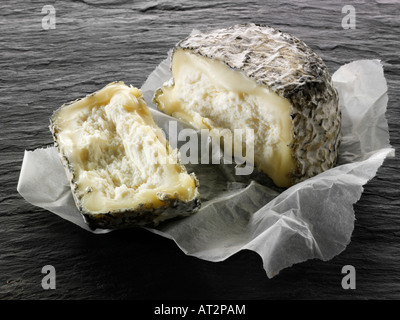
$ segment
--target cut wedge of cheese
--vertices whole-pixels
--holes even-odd
[[[300,40],[270,27],[251,24],[246,24],[202,33],[195,33],[177,44],[172,53],[171,66],[173,78],[156,91],[154,101],[160,110],[190,124],[198,129],[222,130],[251,129],[254,133],[254,162],[258,169],[268,175],[278,187],[288,187],[333,167],[336,162],[341,134],[341,115],[338,103],[338,95],[332,84],[331,77],[321,58]]]
[[[76,204],[91,228],[117,228],[135,225],[156,225],[163,220],[194,213],[200,205],[197,180],[194,174],[188,174],[184,166],[177,162],[179,158],[178,151],[171,148],[162,131],[155,123],[139,89],[127,86],[121,82],[115,82],[80,100],[64,105],[53,114],[50,127],[55,143],[66,169]]]

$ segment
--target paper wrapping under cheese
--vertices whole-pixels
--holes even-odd
[[[339,92],[341,108],[343,112],[343,142],[340,149],[338,166],[281,192],[250,177],[239,182],[228,166],[212,165],[191,165],[188,169],[194,169],[199,180],[204,181],[199,186],[202,197],[202,207],[195,215],[148,230],[176,242],[177,246],[186,254],[210,261],[221,261],[242,250],[249,249],[259,253],[268,278],[277,275],[280,270],[310,259],[329,260],[343,251],[350,242],[354,226],[354,215],[353,204],[359,200],[363,190],[362,186],[375,176],[377,170],[386,158],[395,154],[389,143],[389,133],[385,114],[387,102],[387,88],[382,66],[378,60],[361,60],[341,67],[333,76],[334,83]],[[103,233],[112,231],[105,229],[90,229],[75,206],[69,184],[55,148],[25,151],[17,191],[31,204],[48,210],[90,232]],[[169,60],[165,60],[151,73],[141,89],[157,125],[168,134],[168,123],[174,119],[158,111],[151,103],[154,92],[171,77]],[[178,123],[178,129],[186,128],[183,123]],[[158,248],[153,248],[156,256]]]

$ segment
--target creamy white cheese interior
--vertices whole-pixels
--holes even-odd
[[[273,179],[276,185],[284,187],[290,185],[289,173],[294,169],[294,163],[289,146],[291,139],[291,131],[290,102],[245,76],[242,72],[233,70],[221,62],[193,54],[186,50],[178,49],[174,52],[172,63],[172,70],[174,81],[174,86],[164,86],[161,93],[156,98],[160,109],[166,113],[189,123],[197,129],[220,129],[227,128],[232,131],[236,129],[254,129],[254,155],[255,165]]]
[[[185,201],[195,198],[196,188],[195,178],[187,173],[184,167],[176,163],[177,153],[171,149],[162,132],[155,123],[139,89],[127,86],[122,83],[113,83],[92,95],[60,109],[56,114],[53,120],[58,129],[58,141],[75,173],[76,194],[81,200],[81,204],[86,212],[95,213],[101,213],[117,210],[135,209],[142,205],[150,205],[153,209],[163,205],[163,197],[169,196]]]

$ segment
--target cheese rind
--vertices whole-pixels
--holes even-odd
[[[85,98],[63,106],[52,115],[50,127],[55,143],[64,163],[71,185],[76,204],[92,228],[112,228],[139,225],[156,224],[163,220],[182,215],[188,215],[195,212],[199,205],[198,182],[194,174],[189,175],[183,165],[176,161],[178,159],[177,150],[172,150],[162,131],[155,123],[140,91],[133,87],[129,87],[118,81]]]
[[[277,186],[288,187],[332,167],[336,162],[341,135],[340,130],[341,117],[337,92],[333,87],[330,75],[323,61],[304,42],[270,27],[251,24],[246,24],[192,35],[178,43],[172,54],[171,67],[173,78],[155,93],[154,100],[160,110],[190,123],[197,128],[203,127],[237,129],[253,129],[255,133],[255,163],[258,168],[272,178]]]

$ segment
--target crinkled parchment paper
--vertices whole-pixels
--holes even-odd
[[[350,242],[355,220],[353,204],[359,200],[363,190],[363,185],[373,178],[387,156],[394,156],[394,149],[390,147],[388,127],[385,117],[387,102],[387,86],[380,60],[360,60],[343,66],[332,75],[334,83],[339,92],[343,121],[342,125],[343,135],[338,166],[334,168],[285,190],[276,188],[265,176],[255,173],[250,176],[235,176],[233,165],[187,165],[188,171],[194,171],[199,179],[202,204],[200,211],[193,216],[168,222],[155,229],[147,228],[152,232],[173,240],[186,254],[210,261],[221,261],[241,250],[248,249],[255,251],[262,257],[264,268],[269,278],[275,276],[279,271],[296,263],[315,258],[327,261],[342,252]],[[25,152],[17,190],[28,202],[52,212],[93,233],[105,233],[111,230],[90,230],[74,204],[69,184],[55,148],[48,148]],[[168,122],[173,119],[159,112],[151,102],[154,91],[170,78],[169,61],[165,59],[153,72],[142,87],[143,93],[157,123],[168,134]],[[179,124],[178,128],[183,128],[184,124]]]

